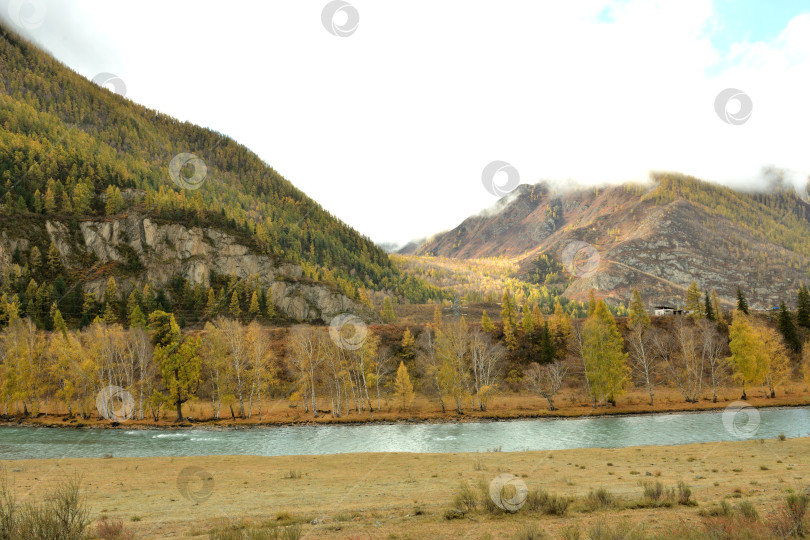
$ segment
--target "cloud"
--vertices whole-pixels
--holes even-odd
[[[499,159],[515,165],[524,184],[545,180],[585,184],[647,179],[650,170],[672,170],[740,187],[763,182],[761,168],[772,165],[794,171],[797,179],[808,173],[805,130],[810,123],[810,59],[810,15],[796,15],[777,37],[752,42],[747,35],[718,47],[713,41],[724,24],[724,14],[713,1],[586,0],[574,2],[538,2],[465,0],[393,2],[352,1],[360,15],[358,28],[350,37],[337,37],[324,30],[320,13],[327,1],[274,2],[152,1],[48,1],[49,18],[36,34],[51,51],[89,78],[102,70],[124,77],[129,98],[180,118],[214,128],[238,139],[336,215],[375,240],[402,242],[450,228],[495,200],[481,185],[482,168]],[[754,108],[743,125],[728,125],[714,113],[715,96],[725,88],[738,88],[750,96]]]

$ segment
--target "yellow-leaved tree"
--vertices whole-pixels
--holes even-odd
[[[592,313],[586,320],[583,330],[583,358],[585,363],[586,373],[594,404],[615,404],[615,398],[622,393],[629,379],[630,369],[627,363],[628,354],[623,351],[624,343],[613,316],[603,300],[598,300],[595,305]]]
[[[748,317],[743,311],[738,309],[734,311],[732,323],[729,330],[731,356],[729,358],[729,362],[734,371],[734,377],[743,385],[743,391],[741,399],[746,400],[747,396],[746,387],[763,383],[765,380],[767,364],[764,354],[764,349],[760,333],[753,327]]]
[[[407,368],[402,360],[398,366],[394,387],[396,397],[401,406],[401,410],[405,411],[409,409],[415,397],[413,388]]]

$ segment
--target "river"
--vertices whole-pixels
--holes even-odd
[[[497,449],[504,451],[546,450],[594,447],[609,448],[650,445],[668,445],[761,438],[772,439],[784,434],[788,437],[810,436],[810,407],[745,409],[735,414],[721,411],[689,413],[591,417],[572,419],[542,419],[482,422],[421,424],[308,425],[298,426],[237,429],[105,429],[22,427],[0,427],[0,459],[102,457],[108,454],[118,457],[188,456],[201,455],[305,455],[362,452],[476,452]]]

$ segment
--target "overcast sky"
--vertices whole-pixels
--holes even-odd
[[[335,36],[322,24],[326,0],[252,1],[0,0],[0,15],[76,71],[91,79],[101,72],[114,73],[126,83],[128,98],[176,117],[226,133],[249,148],[338,217],[378,242],[403,242],[447,229],[497,200],[482,185],[482,170],[495,159],[511,164],[526,184],[544,179],[588,183],[646,179],[650,170],[673,170],[732,185],[755,185],[763,166],[774,165],[794,171],[796,182],[803,182],[810,170],[810,1],[707,0],[437,1],[354,0],[333,18],[340,34],[353,7],[360,20],[354,31]],[[743,91],[742,101],[732,100],[719,117],[715,109],[716,96],[727,87]],[[743,109],[748,96],[752,109],[749,117]]]

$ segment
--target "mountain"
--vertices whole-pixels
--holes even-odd
[[[182,313],[188,321],[221,312],[249,313],[254,292],[267,318],[326,319],[336,309],[370,307],[377,295],[395,295],[419,302],[442,293],[400,272],[382,248],[333,216],[242,145],[222,134],[187,123],[141,106],[83,78],[7,28],[0,26],[0,289],[0,317],[11,302],[43,326],[49,326],[54,304],[70,322],[85,321],[110,307],[110,319],[126,320],[128,299],[147,309],[144,286],[161,307]],[[110,277],[116,282],[115,298],[105,298]],[[277,285],[296,282],[297,288]]]
[[[468,218],[451,231],[443,232],[410,251],[417,255],[461,259],[507,258],[517,263],[522,279],[539,284],[562,284],[565,297],[582,301],[591,289],[616,302],[627,302],[633,289],[638,288],[649,305],[663,303],[683,305],[686,289],[693,280],[705,291],[716,290],[722,300],[732,303],[740,286],[753,306],[768,308],[793,297],[798,283],[808,281],[810,249],[810,205],[792,189],[777,182],[768,193],[743,192],[677,174],[661,173],[653,175],[651,183],[555,191],[545,184],[522,185],[491,210]],[[571,275],[570,255],[578,250],[576,275]]]

